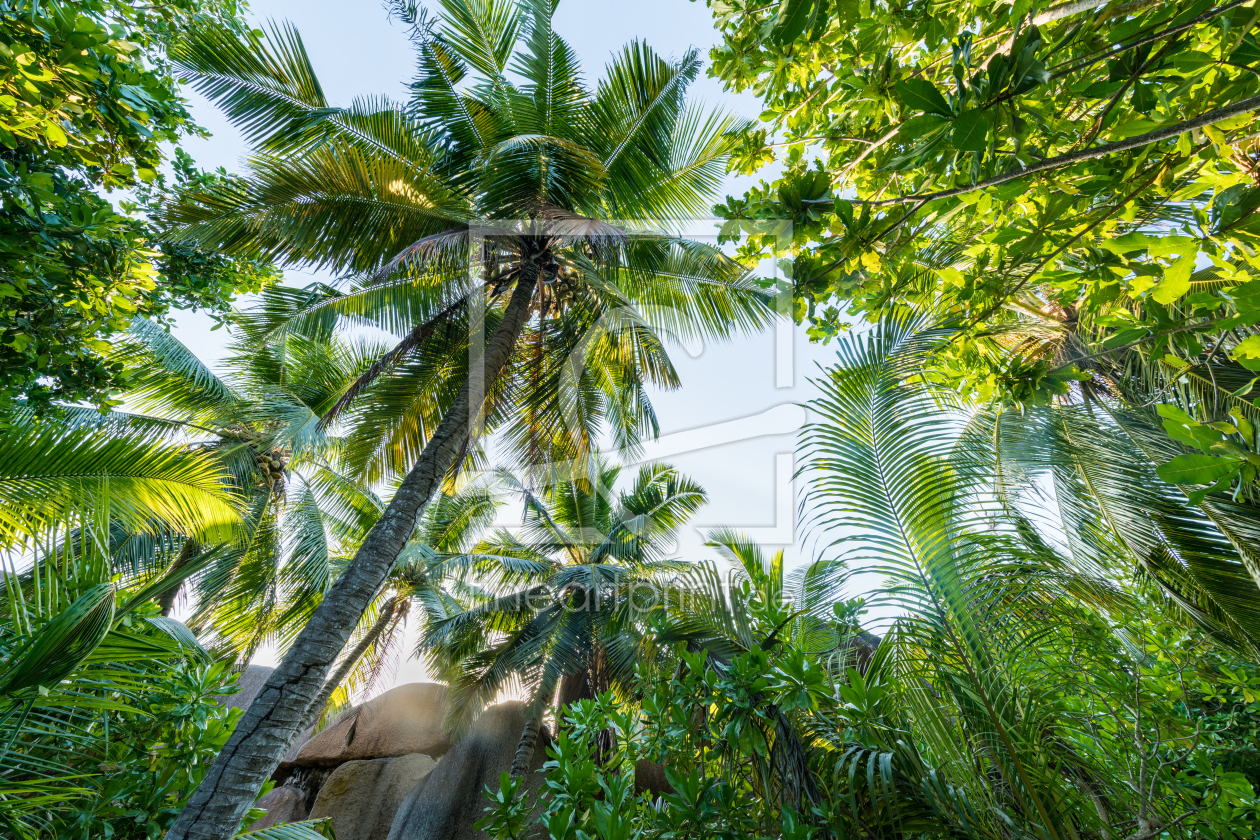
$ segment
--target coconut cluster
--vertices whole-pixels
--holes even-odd
[[[261,472],[270,479],[272,483],[283,480],[286,466],[281,453],[277,449],[267,453],[259,453],[256,462]]]
[[[225,439],[236,441],[246,446],[254,452],[254,457],[257,468],[269,484],[274,484],[283,480],[285,476],[286,464],[282,453],[279,449],[263,450],[260,433],[249,429],[235,428],[223,429],[220,434]]]

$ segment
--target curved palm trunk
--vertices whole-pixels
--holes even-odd
[[[597,693],[591,681],[591,670],[583,669],[561,678],[557,698],[557,723],[561,720],[567,707],[578,700],[594,698]],[[519,778],[527,772],[533,759],[541,729],[541,718],[535,718],[526,722],[521,735],[510,772],[513,779]]]
[[[193,538],[188,536],[179,554],[167,573],[172,573],[183,567],[200,553],[201,545]],[[173,611],[176,600],[183,586],[182,581],[156,596],[162,617],[169,617]]]
[[[387,608],[383,610],[373,626],[338,667],[336,671],[326,680],[306,711],[306,715],[296,731],[300,734],[314,726],[332,694],[348,676],[355,666],[374,645],[399,613],[400,602],[396,599],[392,599]]]
[[[510,773],[513,779],[517,779],[523,776],[528,770],[533,758],[541,727],[541,720],[536,717],[526,722],[513,761]]]
[[[474,415],[479,412],[490,385],[499,378],[525,325],[540,271],[537,261],[524,261],[521,275],[503,317],[490,338],[483,357],[484,383],[475,402],[471,391],[479,378],[472,368],[448,412],[375,526],[363,541],[353,560],[330,590],[237,725],[231,737],[167,836],[167,840],[231,840],[259,791],[290,746],[322,685],[330,664],[344,648],[349,636],[396,562],[425,508],[469,439]]]

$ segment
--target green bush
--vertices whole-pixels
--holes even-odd
[[[235,693],[235,677],[222,662],[209,665],[188,662],[162,667],[137,669],[138,689],[116,698],[121,705],[101,715],[85,733],[89,740],[77,746],[71,766],[84,775],[85,799],[66,802],[54,820],[57,838],[144,840],[164,836],[229,736],[241,711],[222,704],[223,696]]]
[[[539,809],[505,773],[497,790],[488,790],[489,816],[480,824],[496,840],[580,840],[812,838],[956,836],[973,837],[1032,836],[1037,817],[1022,808],[1019,793],[987,800],[970,790],[966,772],[933,742],[932,720],[947,708],[933,685],[901,679],[877,658],[863,677],[838,651],[822,656],[791,644],[772,644],[773,625],[762,628],[771,645],[726,659],[680,646],[673,675],[642,671],[643,695],[630,703],[607,695],[571,704],[549,753]],[[1202,636],[1159,619],[1124,616],[1129,628],[1106,639],[1092,626],[1064,631],[1091,644],[1058,661],[1037,661],[1056,641],[1030,652],[1026,665],[1051,672],[1077,668],[1072,693],[1038,700],[1021,714],[1041,716],[1047,738],[1065,742],[1061,754],[1074,756],[1073,764],[1038,770],[1063,780],[1060,791],[1048,785],[1039,794],[1077,799],[1082,807],[1072,819],[1079,837],[1160,837],[1165,826],[1177,837],[1251,838],[1257,816],[1255,742],[1260,671],[1223,653]],[[634,766],[643,759],[664,763],[672,790],[658,798],[634,792]],[[980,761],[991,746],[978,741],[953,745],[969,761]],[[1021,759],[1032,766],[1045,749],[1037,744],[1018,744]],[[975,819],[980,804],[996,806],[1001,812]],[[897,654],[885,641],[885,664]]]

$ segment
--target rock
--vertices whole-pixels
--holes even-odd
[[[400,807],[387,840],[487,840],[488,834],[474,828],[474,823],[486,816],[486,800],[483,793],[488,784],[497,790],[501,774],[510,770],[525,722],[522,702],[509,702],[487,708],[467,735],[453,746],[436,767],[408,795]],[[543,780],[540,770],[546,759],[546,749],[551,739],[544,729],[540,734],[531,764],[526,796],[534,797]]]
[[[446,752],[451,743],[442,730],[446,699],[446,686],[432,683],[412,683],[396,687],[365,703],[333,725],[308,740],[296,754],[295,764],[305,766],[335,766],[347,761],[383,758],[420,753],[436,758]]]
[[[665,766],[646,759],[641,759],[636,763],[634,775],[634,789],[636,796],[648,791],[654,800],[664,794],[671,794],[675,792],[667,780],[665,773]]]
[[[396,812],[404,799],[438,764],[430,757],[421,753],[374,760],[353,760],[341,764],[323,784],[310,815],[312,819],[331,817],[334,831],[338,840],[386,840]]]
[[[250,665],[239,675],[237,684],[239,692],[224,699],[224,705],[246,711],[273,672],[274,668],[263,666]]]
[[[303,821],[307,817],[306,792],[294,786],[281,786],[275,788],[259,800],[254,807],[267,809],[267,814],[249,827],[248,831],[255,831],[284,823]]]
[[[287,764],[291,765],[296,763],[296,758],[298,754],[305,745],[314,735],[314,725],[298,735],[290,749],[282,759],[281,764],[283,765]]]

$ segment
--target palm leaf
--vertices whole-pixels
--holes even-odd
[[[83,427],[64,429],[41,423],[16,423],[0,442],[0,540],[11,542],[50,523],[77,517],[115,519],[137,530],[151,527],[154,521],[167,522],[184,533],[221,534],[239,520],[235,496],[226,485],[223,470],[211,457],[142,433],[114,434]]]

